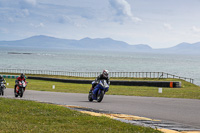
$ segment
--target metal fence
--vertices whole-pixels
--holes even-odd
[[[102,72],[74,72],[60,71],[42,70],[37,70],[19,69],[0,69],[0,72],[5,73],[19,73],[32,74],[36,74],[53,75],[71,76],[80,77],[97,77]],[[122,77],[127,78],[125,77],[132,78],[169,78],[178,79],[182,79],[188,82],[193,83],[194,83],[194,79],[190,78],[182,77],[167,73],[163,72],[111,72],[109,73],[110,77]]]

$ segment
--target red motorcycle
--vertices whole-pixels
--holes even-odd
[[[28,82],[24,81],[19,81],[18,85],[16,87],[15,93],[15,97],[19,97],[18,96],[22,97]]]

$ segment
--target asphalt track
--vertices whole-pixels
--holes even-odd
[[[179,123],[190,126],[194,128],[200,128],[200,100],[190,99],[165,98],[146,97],[130,96],[108,95],[106,95],[101,103],[95,102],[96,101],[90,102],[88,100],[88,94],[70,93],[51,92],[39,91],[26,90],[24,94],[23,98],[15,98],[18,99],[23,99],[36,101],[43,102],[58,104],[63,105],[69,105],[85,107],[114,113],[118,113],[138,116],[167,121]],[[13,98],[15,99],[13,89],[6,88],[4,97]]]

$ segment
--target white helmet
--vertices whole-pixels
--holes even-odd
[[[109,71],[107,70],[103,70],[103,74],[102,72],[103,76],[107,78],[109,73]]]

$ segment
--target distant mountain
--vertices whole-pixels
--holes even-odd
[[[70,49],[78,49],[97,50],[101,50],[106,51],[104,50],[115,51],[121,51],[140,52],[144,52],[163,53],[168,53],[187,54],[200,54],[200,42],[194,43],[193,44],[187,43],[182,43],[177,45],[173,47],[160,49],[153,49],[149,46],[144,44],[132,45],[129,44],[125,42],[121,41],[114,40],[110,38],[98,38],[92,39],[87,37],[80,40],[65,39],[61,39],[48,36],[40,35],[39,36],[35,36],[28,38],[20,40],[12,41],[0,41],[0,46],[18,47],[47,48],[51,48]]]
[[[183,42],[185,43],[181,43],[173,47],[163,49],[159,49],[156,51],[167,53],[171,53],[186,54],[200,54],[200,42],[194,43],[193,44],[187,43]]]
[[[51,37],[40,35],[39,36],[35,36],[28,38],[20,40],[12,41],[0,41],[0,45],[9,46],[26,47],[41,47],[45,48],[62,47],[67,47],[69,48],[74,46],[66,45],[67,42],[67,44],[71,44],[76,41],[74,40],[59,39],[57,38]]]
[[[49,48],[76,49],[103,50],[125,51],[149,51],[153,49],[147,45],[139,44],[141,45],[130,45],[125,42],[121,41],[114,40],[110,38],[98,38],[94,39],[88,38],[84,38],[80,40],[61,39],[47,36],[41,35],[37,36],[35,36],[28,38],[20,40],[12,41],[0,41],[0,46],[11,46],[30,47]]]

